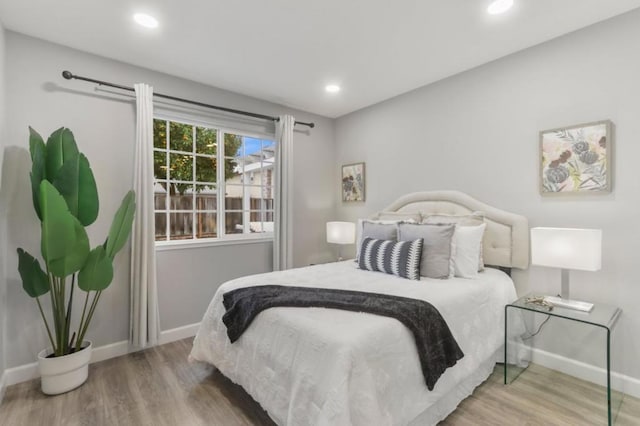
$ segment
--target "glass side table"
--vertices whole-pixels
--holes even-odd
[[[511,383],[515,380],[527,369],[528,365],[524,366],[518,366],[513,364],[509,364],[509,355],[508,351],[509,337],[509,310],[518,310],[532,312],[532,315],[546,315],[550,317],[563,319],[581,323],[586,325],[600,328],[606,331],[606,380],[607,408],[608,426],[612,425],[611,360],[611,332],[622,312],[620,308],[606,304],[594,303],[593,309],[589,312],[585,312],[563,308],[555,306],[551,311],[546,308],[538,305],[525,302],[529,297],[541,297],[541,295],[529,294],[505,306],[505,337],[504,384],[506,385]],[[515,374],[509,374],[514,372],[515,369]]]

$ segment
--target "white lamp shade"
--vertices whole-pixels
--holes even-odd
[[[332,222],[327,222],[326,226],[327,240],[328,243],[343,244],[353,244],[355,241],[355,224],[351,222],[346,222],[334,221]]]
[[[596,271],[601,269],[601,253],[602,230],[596,229],[582,229],[537,227],[531,229],[531,248],[532,264],[536,265],[576,270]]]

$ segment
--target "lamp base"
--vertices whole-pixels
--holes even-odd
[[[586,312],[590,312],[593,308],[594,305],[591,303],[580,301],[551,296],[547,296],[543,299],[547,302],[555,306],[575,310]]]

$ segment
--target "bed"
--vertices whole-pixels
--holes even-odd
[[[504,305],[516,299],[516,291],[508,272],[512,268],[528,268],[528,226],[526,218],[494,208],[459,192],[451,191],[409,193],[385,208],[386,212],[420,212],[424,214],[464,215],[476,211],[483,211],[487,225],[483,243],[484,264],[489,265],[476,279],[453,278],[446,280],[423,278],[419,281],[411,281],[378,272],[363,271],[351,260],[245,277],[227,282],[218,289],[204,317],[194,342],[190,359],[213,364],[224,375],[244,388],[278,425],[432,425],[444,419],[491,374],[502,352]],[[261,312],[237,342],[230,344],[222,318],[225,310],[222,301],[223,293],[243,287],[270,284],[352,290],[388,294],[426,300],[438,309],[465,355],[456,365],[447,369],[430,392],[425,385],[413,337],[407,328],[394,318],[331,309],[279,307]]]

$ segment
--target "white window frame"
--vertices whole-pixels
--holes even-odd
[[[224,135],[227,133],[259,139],[272,140],[276,145],[275,134],[264,133],[243,130],[229,126],[215,119],[195,119],[182,116],[156,112],[153,119],[169,121],[200,127],[206,127],[217,131],[216,139],[218,143],[215,156],[218,163],[216,188],[217,196],[216,224],[217,237],[211,238],[197,238],[174,240],[155,241],[156,250],[161,251],[178,249],[243,244],[264,243],[273,242],[274,232],[251,233],[245,220],[251,213],[245,214],[243,208],[243,220],[244,232],[236,234],[227,234],[225,229],[226,215],[225,196],[226,192],[225,169],[225,152]],[[169,141],[170,135],[167,127],[167,168],[170,162],[169,153],[176,153],[170,150]],[[170,201],[167,194],[165,210],[160,211],[169,215],[172,210],[167,208]],[[192,143],[192,152],[187,154],[195,156],[196,143]],[[166,235],[169,236],[169,217],[167,217],[167,228]],[[193,182],[197,182],[195,172],[195,161],[194,163]],[[252,186],[243,184],[243,193],[246,188]],[[195,216],[197,209],[193,208],[191,213]],[[193,217],[193,225],[195,230],[195,217]]]

